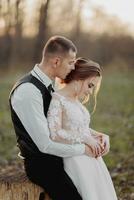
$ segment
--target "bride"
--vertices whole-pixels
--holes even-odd
[[[100,86],[101,80],[101,70],[99,64],[87,59],[82,58],[78,58],[75,63],[75,69],[69,73],[64,81],[65,85],[63,88],[53,93],[47,117],[52,140],[57,141],[57,142],[73,144],[74,143],[84,143],[91,148],[91,152],[93,156],[89,157],[85,155],[65,158],[63,159],[64,163],[64,167],[66,172],[70,177],[74,183],[78,190],[83,200],[117,200],[116,193],[110,175],[106,166],[102,158],[102,156],[106,154],[106,138],[107,140],[108,136],[93,130],[89,127],[90,119],[90,115],[87,109],[79,99],[83,99],[84,102],[87,102],[89,96],[93,95],[95,99],[94,111],[96,106],[96,96]]]

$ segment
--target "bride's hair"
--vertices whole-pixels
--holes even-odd
[[[100,77],[100,79],[98,83],[94,89],[93,93],[94,101],[95,101],[93,110],[92,114],[95,111],[97,99],[97,94],[99,90],[101,82],[102,75],[102,71],[99,64],[91,60],[90,60],[83,58],[77,58],[75,64],[75,69],[70,72],[67,76],[62,82],[63,83],[67,84],[75,80],[84,80],[88,78],[96,76]],[[83,103],[87,103],[88,100],[89,102],[89,95],[84,98]]]

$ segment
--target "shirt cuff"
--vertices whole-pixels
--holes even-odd
[[[76,151],[76,155],[81,155],[85,154],[85,144],[76,144],[78,145],[74,145],[75,151]]]

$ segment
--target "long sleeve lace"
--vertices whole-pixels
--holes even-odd
[[[78,143],[82,143],[84,140],[84,134],[82,135],[78,135],[78,132],[74,130],[67,130],[64,128],[63,127],[63,112],[65,112],[63,106],[62,102],[61,101],[58,97],[54,96],[53,97],[50,104],[47,116],[48,124],[50,131],[51,138],[55,141],[63,143],[73,144]],[[67,124],[67,121],[66,122]]]

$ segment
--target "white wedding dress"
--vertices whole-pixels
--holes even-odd
[[[70,177],[81,195],[83,200],[117,200],[117,198],[113,184],[110,175],[106,166],[102,158],[102,157],[97,158],[89,157],[85,155],[77,156],[62,159],[64,162],[64,167],[66,172]],[[69,141],[80,143],[83,137],[83,134],[91,134],[91,130],[93,130],[89,128],[90,116],[88,111],[78,100],[74,101],[61,95],[56,92],[52,94],[52,98],[49,109],[48,114],[48,123],[53,140],[57,134],[63,138]]]

